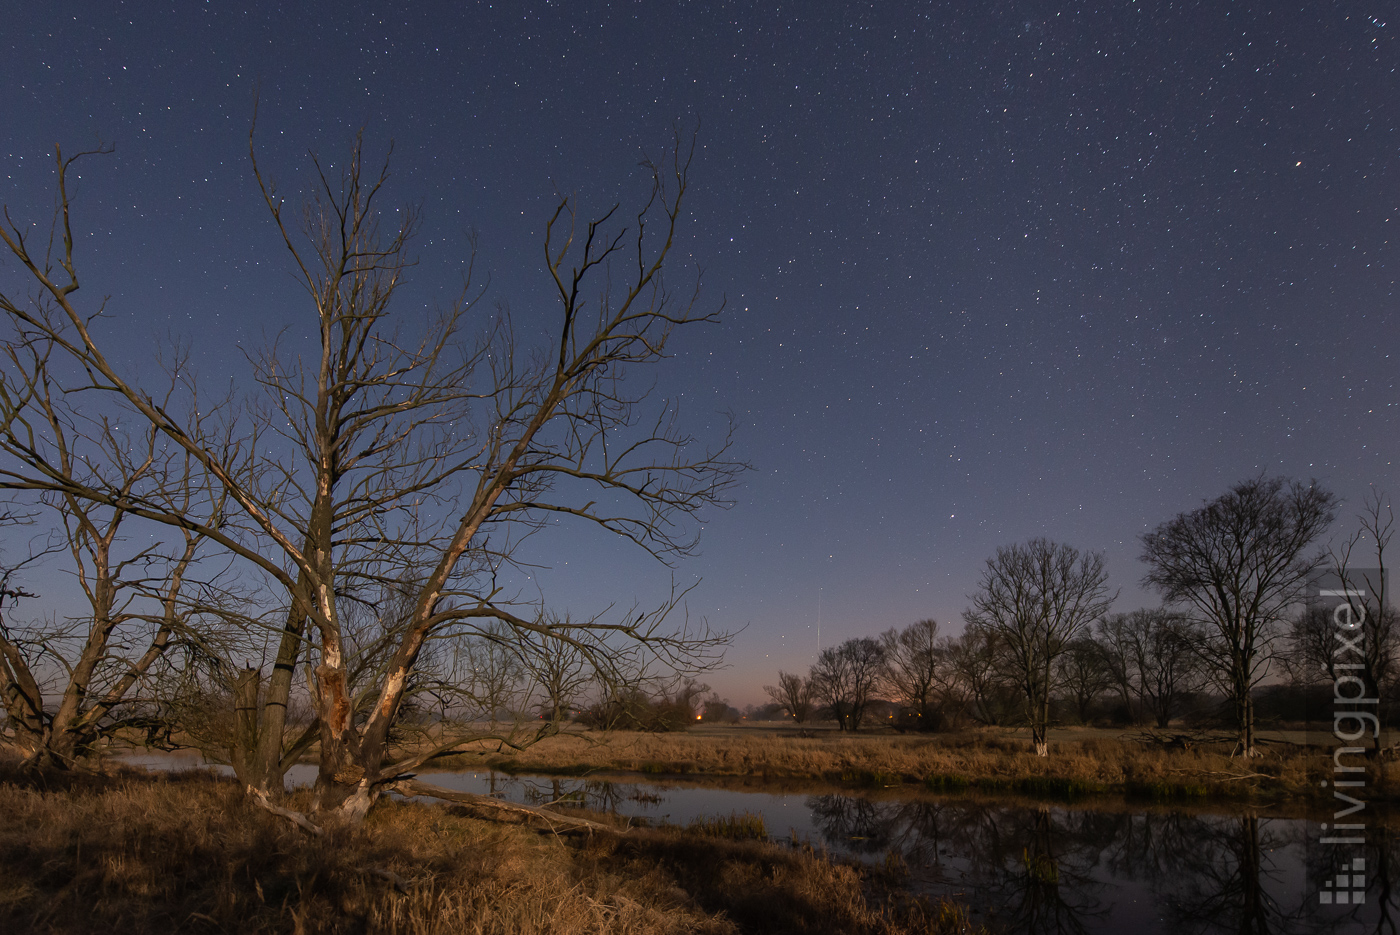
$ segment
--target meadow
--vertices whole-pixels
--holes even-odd
[[[1229,756],[1233,742],[1227,734],[1165,735],[1133,730],[1069,728],[1050,731],[1051,755],[1041,758],[1029,754],[1029,732],[995,728],[947,734],[902,734],[883,729],[851,734],[823,728],[800,730],[786,726],[699,726],[684,732],[662,733],[581,731],[548,738],[518,753],[502,753],[486,746],[444,762],[444,766],[475,768],[486,766],[514,773],[569,774],[610,771],[778,782],[799,779],[862,785],[920,784],[935,791],[981,790],[1057,797],[1090,794],[1300,802],[1321,797],[1315,774],[1331,750],[1308,745],[1303,731],[1261,732],[1262,755],[1248,760]],[[1372,785],[1394,788],[1397,764],[1389,759],[1374,768]]]

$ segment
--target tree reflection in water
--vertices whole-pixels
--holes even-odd
[[[1095,813],[1056,813],[1047,807],[1035,810],[946,801],[873,802],[859,797],[828,795],[808,799],[816,826],[831,847],[866,854],[898,852],[908,864],[915,880],[926,885],[959,884],[970,891],[972,904],[997,908],[988,916],[999,928],[1028,933],[1086,933],[1097,930],[1095,924],[1107,913],[1099,896],[1108,884],[1089,875],[1097,861],[1097,848],[1083,845],[1097,835]]]
[[[1369,906],[1322,913],[1316,903],[1317,882],[1340,869],[1300,860],[1311,825],[1255,815],[1195,815],[1178,812],[1121,812],[1065,807],[1031,807],[958,800],[877,802],[854,796],[826,795],[808,799],[816,826],[831,848],[865,855],[898,852],[910,868],[912,882],[939,893],[956,893],[985,912],[994,928],[1025,933],[1104,933],[1126,924],[1111,914],[1127,883],[1150,897],[1149,905],[1134,909],[1138,933],[1272,935],[1351,932],[1397,935],[1393,878],[1400,854],[1400,841],[1392,831],[1376,826],[1367,853]]]
[[[1051,935],[1106,935],[1127,930],[1135,935],[1320,935],[1326,933],[1397,935],[1395,878],[1400,867],[1400,836],[1380,823],[1372,824],[1366,851],[1367,904],[1321,910],[1316,897],[1321,881],[1342,872],[1332,848],[1308,845],[1317,824],[1240,814],[1190,814],[1183,811],[1102,809],[926,795],[894,799],[828,793],[805,798],[811,829],[835,855],[847,854],[876,862],[890,853],[899,855],[909,870],[909,886],[929,894],[952,896],[977,910],[995,931]],[[521,779],[505,781],[504,794],[536,803],[572,804],[629,815],[720,814],[741,807],[763,815],[774,838],[785,839],[793,803],[782,795],[747,795],[731,789],[654,787],[593,780]]]

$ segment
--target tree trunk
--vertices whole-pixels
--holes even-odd
[[[1247,677],[1243,673],[1237,672],[1234,681],[1233,692],[1237,723],[1237,746],[1231,755],[1239,755],[1248,758],[1256,755],[1253,717],[1253,705]]]
[[[290,695],[296,667],[302,648],[306,617],[294,604],[286,621],[277,654],[258,716],[256,734],[251,738],[255,744],[250,762],[250,775],[244,782],[266,792],[282,793],[285,786],[285,773],[289,763],[284,762],[283,750]]]
[[[36,681],[19,651],[0,631],[0,687],[3,691],[6,715],[13,730],[15,742],[24,753],[27,763],[34,760],[47,745],[48,732],[42,707],[42,695]]]
[[[1031,704],[1028,706],[1032,731],[1032,737],[1035,754],[1040,757],[1048,757],[1048,742],[1047,738],[1050,706],[1048,672],[1045,681],[1038,685],[1033,685],[1030,689]]]

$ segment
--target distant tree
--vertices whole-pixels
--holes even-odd
[[[854,638],[834,647],[823,650],[811,671],[810,679],[814,686],[815,695],[831,710],[840,730],[856,731],[880,679],[885,659],[885,652],[879,641],[871,638]]]
[[[479,633],[456,642],[453,646],[454,664],[451,669],[451,681],[462,688],[462,699],[467,702],[478,720],[494,725],[499,721],[516,719],[524,691],[526,673],[521,662],[521,654],[513,643],[514,633],[504,625],[493,623],[482,627]]]
[[[786,709],[782,705],[775,702],[761,705],[747,705],[743,712],[743,717],[750,721],[780,721],[788,716]]]
[[[537,698],[541,714],[550,724],[559,725],[566,720],[576,700],[593,678],[595,673],[582,647],[591,642],[589,633],[575,631],[568,616],[545,613],[539,623],[554,635],[542,636],[532,644],[515,646],[520,663],[532,682],[532,692]]]
[[[785,672],[780,670],[777,686],[764,686],[765,693],[799,724],[806,722],[812,712],[815,703],[813,682],[799,674]]]
[[[1203,637],[1200,627],[1184,616],[1161,608],[1154,608],[1113,615],[1099,624],[1100,644],[1115,682],[1123,685],[1130,696],[1133,709],[1150,715],[1158,728],[1167,728],[1187,695],[1201,687],[1202,667],[1196,645]]]
[[[605,694],[583,712],[581,719],[587,726],[602,730],[633,730],[655,732],[683,731],[697,720],[697,704],[700,697],[710,690],[709,686],[687,677],[653,691],[648,689],[648,680],[632,677],[620,680],[614,675],[599,680]]]
[[[1103,650],[1091,637],[1084,636],[1070,642],[1057,662],[1057,681],[1068,700],[1072,703],[1080,723],[1088,723],[1093,705],[1103,693],[1114,686],[1115,681]]]
[[[880,639],[885,655],[884,680],[892,696],[912,712],[917,719],[921,730],[934,730],[941,726],[941,712],[937,703],[938,671],[942,662],[938,638],[939,623],[932,619],[924,619],[910,625],[901,631],[892,628],[881,635]]]
[[[1079,637],[1094,619],[1102,615],[1112,603],[1106,587],[1107,578],[1102,553],[1081,553],[1072,547],[1036,537],[1025,544],[1002,547],[987,562],[979,590],[973,597],[973,605],[963,614],[969,625],[984,628],[999,635],[1023,694],[1035,752],[1040,756],[1048,755],[1047,731],[1050,717],[1050,700],[1056,661],[1072,641]]]
[[[1141,723],[1141,713],[1137,698],[1137,684],[1133,661],[1134,655],[1127,614],[1119,613],[1103,617],[1095,625],[1096,642],[1122,706],[1125,716],[1134,724]]]
[[[1400,653],[1400,616],[1390,600],[1385,552],[1393,535],[1394,518],[1388,500],[1382,492],[1371,490],[1357,519],[1360,528],[1338,548],[1331,551],[1325,566],[1333,583],[1331,590],[1344,592],[1310,604],[1296,617],[1291,628],[1285,666],[1299,683],[1312,684],[1322,680],[1333,681],[1341,675],[1362,679],[1361,689],[1348,688],[1346,694],[1385,700],[1397,673],[1397,657]],[[1382,746],[1379,719],[1373,731],[1370,755],[1377,756]],[[1357,547],[1369,539],[1371,552],[1364,561],[1357,556]]]
[[[1310,602],[1299,609],[1290,619],[1282,650],[1277,654],[1277,660],[1291,685],[1299,689],[1314,688],[1332,680],[1335,675],[1335,661],[1333,650],[1336,645],[1336,628],[1332,621],[1332,609],[1319,603]]]
[[[741,714],[730,705],[727,699],[722,699],[716,695],[705,700],[700,711],[700,720],[704,723],[737,723]]]
[[[1143,583],[1157,590],[1168,604],[1181,606],[1209,635],[1194,645],[1232,702],[1238,734],[1235,754],[1256,756],[1252,692],[1266,672],[1276,625],[1302,596],[1309,578],[1322,562],[1322,555],[1307,550],[1332,522],[1336,498],[1316,484],[1262,477],[1240,483],[1195,511],[1181,513],[1143,536],[1142,561],[1149,567]]]
[[[1007,657],[1000,635],[984,626],[968,625],[961,636],[945,643],[942,650],[947,673],[943,680],[944,698],[956,698],[977,721],[994,726],[1008,723],[1013,715],[1015,687],[1008,672]]]

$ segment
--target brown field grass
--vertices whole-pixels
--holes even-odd
[[[1139,732],[1080,729],[1051,732],[1051,756],[1041,759],[1029,754],[1027,738],[1010,729],[927,735],[874,732],[851,735],[828,730],[806,731],[757,727],[699,727],[685,733],[585,732],[548,738],[514,755],[485,749],[444,762],[441,766],[490,767],[521,773],[578,773],[592,770],[625,771],[664,775],[703,775],[773,780],[816,779],[859,785],[923,784],[934,790],[974,789],[1044,795],[1123,794],[1153,798],[1310,799],[1319,797],[1315,774],[1331,751],[1305,747],[1290,735],[1276,734],[1263,745],[1264,755],[1250,760],[1230,757],[1230,740],[1198,742],[1187,748],[1171,748],[1145,740]],[[1394,790],[1398,764],[1389,760],[1372,782]]]
[[[567,840],[515,826],[479,820],[451,807],[382,801],[361,827],[334,828],[317,840],[250,803],[234,784],[203,773],[147,776],[132,773],[26,779],[0,772],[0,932],[19,932],[462,933],[797,933],[932,933],[969,931],[964,912],[950,905],[910,901],[879,885],[878,876],[810,852],[740,838],[714,829],[641,829]]]

